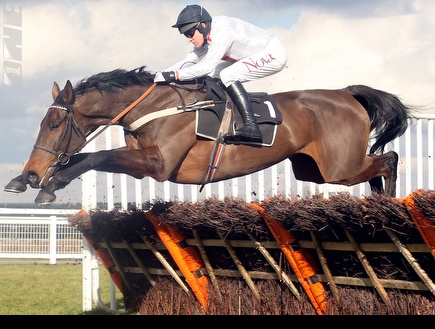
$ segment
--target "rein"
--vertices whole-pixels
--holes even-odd
[[[157,84],[153,83],[142,95],[131,104],[115,117],[105,126],[93,136],[93,137],[86,141],[79,148],[75,153],[79,151],[98,136],[109,127],[118,121],[124,116],[134,107],[139,103],[154,89]]]
[[[66,128],[62,136],[56,149],[52,150],[35,144],[33,148],[40,149],[56,156],[57,154],[57,160],[52,163],[46,170],[40,181],[40,186],[42,189],[42,185],[50,170],[55,167],[68,164],[71,156],[72,155],[77,153],[109,127],[118,121],[140,102],[154,89],[157,84],[153,83],[144,93],[120,113],[88,140],[86,138],[87,136],[79,127],[73,116],[74,113],[73,108],[69,108],[64,106],[54,105],[50,106],[49,109],[59,109],[67,112],[68,116],[66,122]],[[74,151],[69,153],[67,151],[72,138],[73,131],[74,131],[83,138],[84,142]],[[63,140],[67,137],[68,133],[68,141],[64,151],[58,154],[57,153]]]

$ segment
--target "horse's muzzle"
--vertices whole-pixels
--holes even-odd
[[[40,188],[39,177],[36,173],[32,172],[28,172],[26,176],[26,180],[28,183],[32,188]]]

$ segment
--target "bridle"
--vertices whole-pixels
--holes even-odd
[[[87,136],[80,128],[75,120],[73,115],[74,113],[73,108],[64,106],[56,105],[51,105],[48,109],[56,109],[68,112],[67,113],[66,122],[66,127],[62,134],[57,146],[52,150],[42,146],[35,144],[34,147],[35,149],[39,149],[54,155],[58,157],[54,162],[49,165],[40,181],[40,188],[42,188],[42,184],[49,173],[52,169],[59,166],[68,164],[72,155],[78,152],[85,146],[87,142],[86,138]],[[71,152],[68,152],[69,147],[72,140],[73,132],[75,132],[83,141],[77,149]],[[64,150],[59,153],[59,151],[65,139],[67,140]]]
[[[55,161],[49,165],[40,181],[39,187],[41,188],[44,181],[50,172],[52,170],[56,167],[66,165],[69,163],[71,156],[77,153],[106,129],[116,122],[125,115],[154,89],[157,83],[154,83],[137,99],[120,113],[116,116],[102,129],[87,141],[87,137],[95,130],[90,131],[86,134],[81,130],[74,118],[74,111],[72,105],[71,107],[58,105],[51,105],[48,109],[57,109],[67,112],[66,127],[58,143],[57,147],[53,150],[44,147],[36,144],[34,146],[35,149],[39,149],[58,157]],[[68,149],[72,140],[73,131],[84,140],[75,151],[68,152]],[[61,146],[66,138],[67,142],[64,151],[59,152]]]
[[[59,164],[66,165],[69,161],[70,156],[78,152],[82,147],[81,145],[77,150],[69,153],[67,151],[70,145],[72,138],[73,131],[83,139],[82,146],[86,140],[86,135],[80,128],[75,120],[73,116],[73,108],[57,105],[53,105],[48,108],[50,109],[59,109],[67,112],[66,124],[66,128],[63,133],[58,143],[58,146],[53,150],[35,144],[33,148],[40,149],[56,156],[57,155],[58,160],[54,163]],[[58,154],[61,145],[65,138],[69,139],[68,140],[64,151]]]

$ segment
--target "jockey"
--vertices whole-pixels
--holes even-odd
[[[262,138],[261,133],[258,127],[248,95],[241,83],[267,77],[280,71],[286,66],[287,58],[285,49],[276,36],[261,28],[237,18],[222,16],[211,16],[204,8],[198,5],[188,5],[180,13],[176,23],[171,27],[178,28],[180,34],[184,34],[194,46],[193,50],[187,54],[185,58],[166,69],[156,73],[154,82],[186,81],[207,75],[221,80],[241,115],[244,126],[236,130],[234,134],[230,133],[224,136],[226,142],[242,141],[261,142]]]

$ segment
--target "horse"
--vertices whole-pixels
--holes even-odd
[[[342,89],[320,89],[296,90],[271,94],[271,99],[283,118],[277,123],[273,143],[267,146],[244,143],[227,144],[220,139],[206,138],[196,135],[195,129],[198,111],[203,111],[203,106],[217,106],[217,100],[211,100],[207,91],[207,78],[181,83],[153,83],[154,75],[144,67],[131,70],[119,69],[98,73],[78,81],[74,87],[68,79],[62,91],[57,83],[53,82],[52,93],[53,101],[41,123],[35,145],[21,174],[10,181],[3,189],[8,192],[19,193],[26,191],[28,184],[31,188],[40,189],[34,203],[43,204],[53,202],[56,198],[55,192],[66,187],[70,182],[89,170],[126,174],[138,179],[149,176],[159,182],[168,181],[181,184],[205,184],[238,177],[262,170],[289,158],[296,179],[320,184],[327,183],[349,186],[364,182],[369,182],[372,193],[384,193],[394,198],[396,190],[398,155],[394,150],[384,153],[386,144],[403,134],[406,130],[412,117],[411,109],[393,94],[364,85],[351,85]],[[115,149],[87,153],[79,151],[97,134],[97,130],[111,125],[119,125],[124,128],[125,146]],[[225,152],[221,152],[218,164],[210,158],[217,146],[225,146]],[[224,106],[233,113],[237,113],[227,98]],[[211,167],[214,173],[204,180]],[[374,141],[369,151],[370,140]]]

